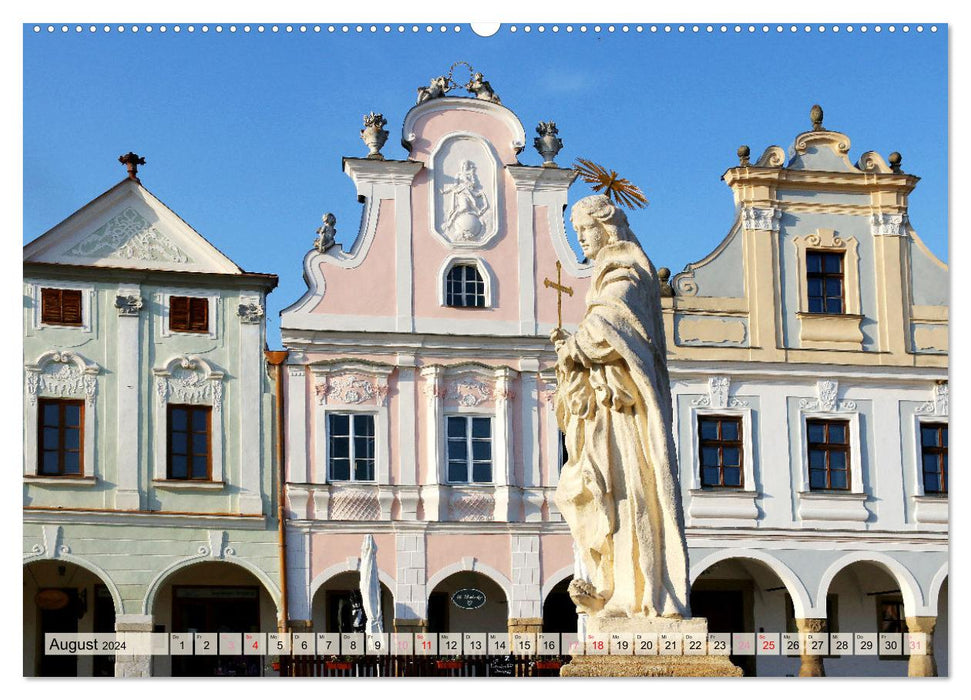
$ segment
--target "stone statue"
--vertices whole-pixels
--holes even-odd
[[[488,208],[488,202],[477,177],[475,164],[469,160],[463,160],[454,182],[444,187],[440,193],[449,196],[449,204],[445,217],[444,225],[445,233],[455,240],[475,240],[483,230],[482,216]]]
[[[490,82],[485,80],[481,72],[476,72],[465,86],[466,90],[475,95],[475,98],[490,101],[497,104],[501,104],[501,100],[492,88]]]
[[[430,80],[429,86],[419,86],[417,89],[417,100],[416,104],[420,104],[431,99],[443,97],[451,88],[450,79],[445,76],[439,76]]]
[[[568,459],[562,470],[555,496],[556,504],[569,526],[588,580],[573,579],[569,592],[579,611],[593,618],[689,618],[687,553],[672,426],[672,411],[657,274],[631,231],[625,213],[603,194],[585,197],[573,206],[571,220],[584,253],[595,264],[585,314],[573,336],[558,327],[550,336],[557,354],[555,407],[558,423],[566,436]]]
[[[322,226],[317,227],[314,247],[318,252],[323,253],[335,244],[336,228],[336,217],[331,213],[325,213],[322,217]]]

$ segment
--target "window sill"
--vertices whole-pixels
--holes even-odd
[[[804,521],[838,522],[843,524],[852,523],[859,523],[860,528],[869,518],[869,512],[865,505],[867,494],[859,492],[813,491],[803,491],[798,494],[799,498],[798,515]]]
[[[911,497],[914,503],[914,517],[917,522],[921,523],[930,524],[947,525],[949,521],[949,501],[946,494],[940,495],[916,495]]]
[[[850,491],[832,490],[817,490],[813,491],[803,491],[799,492],[800,498],[806,500],[828,500],[833,499],[864,502],[867,498],[867,494]]]
[[[687,513],[692,520],[701,520],[717,519],[721,524],[750,525],[758,519],[758,508],[755,502],[758,496],[757,492],[753,490],[748,490],[738,487],[709,487],[689,490],[689,495]],[[734,521],[728,524],[724,521]]]
[[[88,487],[95,486],[98,482],[97,477],[59,476],[24,475],[24,483],[62,486],[69,487]]]
[[[690,489],[689,494],[693,497],[698,497],[702,498],[711,497],[724,497],[747,498],[752,498],[758,496],[755,491],[746,489],[743,487],[702,487],[695,489]]]
[[[861,330],[863,316],[856,314],[833,314],[811,313],[804,311],[800,311],[795,314],[800,321],[800,341],[805,349],[861,350],[864,337]]]
[[[184,490],[222,490],[225,486],[225,482],[220,481],[218,482],[197,480],[157,479],[153,479],[152,483],[155,488],[161,489]]]
[[[828,313],[820,313],[805,311],[799,311],[795,314],[800,318],[807,318],[840,319],[862,320],[864,316],[860,314],[838,313],[840,314]]]

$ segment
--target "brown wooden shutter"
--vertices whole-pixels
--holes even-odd
[[[189,298],[190,305],[189,318],[189,326],[190,330],[202,332],[208,332],[208,299],[204,298]]]
[[[61,323],[66,324],[81,325],[82,321],[81,304],[81,290],[61,290]]]
[[[41,297],[42,315],[41,319],[42,323],[48,323],[57,324],[61,323],[61,290],[57,289],[42,288],[41,293]]]
[[[169,326],[170,330],[189,330],[189,297],[182,297],[172,296],[169,300]]]

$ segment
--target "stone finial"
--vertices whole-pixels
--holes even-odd
[[[811,109],[810,114],[810,118],[813,126],[812,131],[819,131],[823,130],[823,125],[822,125],[824,114],[822,107],[818,104],[814,104]]]
[[[316,231],[317,235],[314,244],[314,248],[320,253],[324,253],[335,244],[336,230],[336,217],[331,213],[325,213],[322,217],[322,225]]]
[[[383,115],[372,111],[363,117],[364,129],[361,130],[361,138],[368,147],[369,151],[367,158],[384,160],[384,156],[379,152],[388,139],[389,132],[383,128],[387,123]]]
[[[534,146],[539,153],[544,159],[543,167],[556,167],[554,159],[563,146],[562,140],[557,137],[558,130],[554,121],[541,122],[536,126],[536,132],[540,135],[534,139]]]
[[[128,179],[140,182],[139,178],[137,176],[138,166],[146,164],[145,158],[138,155],[133,152],[129,152],[119,157],[118,161],[127,167]]]
[[[751,152],[749,146],[745,145],[741,145],[737,150],[737,155],[739,158],[740,166],[748,166],[750,163],[750,156]]]
[[[661,297],[671,297],[675,296],[673,288],[669,282],[671,274],[670,268],[662,267],[657,270]]]
[[[902,173],[901,167],[902,157],[899,152],[895,151],[889,154],[888,161],[892,171],[895,173]]]

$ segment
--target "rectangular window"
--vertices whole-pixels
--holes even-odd
[[[447,482],[452,483],[492,483],[492,473],[491,418],[472,416],[448,416],[447,421]]]
[[[702,487],[717,488],[721,487],[738,488],[743,486],[742,466],[743,446],[741,417],[709,416],[698,416],[698,422],[700,467]]]
[[[824,314],[844,314],[844,296],[843,253],[814,251],[807,251],[806,266],[809,312]]]
[[[850,490],[849,440],[849,422],[843,421],[819,420],[807,420],[807,448],[809,463],[810,490]]]
[[[173,331],[200,333],[207,333],[209,329],[209,298],[170,296],[169,301],[169,329]]]
[[[369,414],[353,414],[329,413],[328,418],[329,462],[330,481],[373,481],[375,472],[375,439],[374,416]]]
[[[43,476],[83,476],[83,436],[84,402],[80,400],[48,399],[39,399],[39,428],[38,432],[39,474]]]
[[[170,404],[167,408],[168,412],[168,479],[189,480],[211,480],[211,406],[181,405]]]
[[[936,423],[922,423],[920,427],[922,474],[924,493],[928,495],[947,495],[948,442],[948,425]]]
[[[82,325],[82,292],[78,290],[64,289],[41,288],[41,322],[45,324],[76,326]]]

